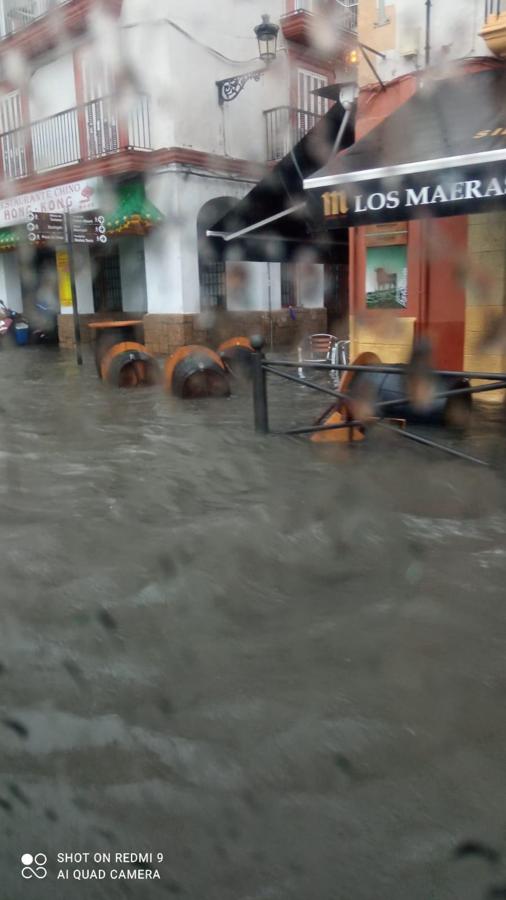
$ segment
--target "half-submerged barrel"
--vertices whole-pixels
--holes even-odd
[[[143,345],[135,342],[120,342],[109,348],[100,362],[100,374],[103,380],[109,384],[122,388],[129,388],[143,386],[151,386],[160,382],[160,371],[157,361],[146,349]]]
[[[339,430],[315,433],[311,439],[316,442],[362,441],[364,434],[363,428],[357,426],[345,427],[348,421],[357,420],[365,422],[376,419],[396,420],[397,425],[404,423],[441,426],[461,429],[468,426],[472,410],[472,397],[468,394],[447,395],[452,391],[469,388],[469,381],[461,376],[445,376],[403,365],[388,366],[397,370],[393,372],[347,371],[340,385],[340,391],[351,397],[349,402],[340,400],[326,411],[316,424],[328,426],[343,425]],[[378,367],[384,364],[375,353],[361,353],[354,362],[355,366]]]
[[[230,395],[230,389],[227,371],[224,363],[218,354],[208,348],[198,345],[190,345],[181,348],[168,359],[165,366],[165,387],[175,395],[184,399],[210,397],[223,397]]]
[[[221,344],[218,348],[217,353],[223,361],[226,367],[233,375],[248,378],[252,377],[252,370],[254,351],[249,339],[245,337],[240,336],[229,339]]]
[[[93,331],[95,335],[95,359],[98,376],[102,377],[101,367],[103,359],[112,347],[121,343],[128,343],[132,342],[143,345],[142,326],[142,320],[137,319],[133,320],[123,320],[100,320],[88,324],[89,329]]]
[[[403,419],[412,424],[465,428],[469,425],[472,409],[472,396],[468,394],[460,394],[453,397],[447,395],[451,391],[468,388],[470,382],[463,377],[448,376],[419,372],[412,372],[404,366],[399,366],[398,371],[389,373],[356,372],[349,388],[349,394],[360,402],[362,398],[372,406],[372,415],[382,418],[390,415]]]

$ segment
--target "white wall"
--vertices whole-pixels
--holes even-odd
[[[137,0],[124,0],[122,25],[136,26],[124,31],[124,55],[133,65],[143,89],[153,95],[152,118],[155,147],[181,146],[218,154],[265,161],[265,135],[263,110],[290,102],[286,54],[280,30],[278,59],[259,82],[248,83],[238,99],[219,108],[216,81],[262,67],[258,54],[258,44],[252,28],[261,22],[262,13],[268,12],[276,23],[285,7],[284,0],[216,0],[214,4],[192,3],[187,0],[157,0],[156,4]]]
[[[190,313],[200,313],[200,286],[199,281],[197,220],[201,207],[212,198],[228,196],[241,199],[253,186],[243,181],[200,177],[173,172],[151,177],[147,187],[147,195],[166,217],[166,225],[156,229],[145,238],[145,252],[148,312],[161,314]],[[264,263],[245,263],[247,290],[228,291],[227,301],[229,309],[269,309],[268,266]],[[281,304],[279,265],[271,264],[271,308],[279,308]]]
[[[51,116],[75,106],[76,102],[75,79],[73,57],[72,53],[67,53],[33,71],[29,86],[29,108],[31,121]]]
[[[324,304],[324,292],[325,288],[324,269],[324,265],[308,263],[296,266],[297,290],[298,304],[305,308],[321,308]]]
[[[227,309],[231,311],[272,310],[281,308],[281,286],[280,263],[244,262],[226,263],[227,275]]]
[[[432,8],[430,46],[431,46],[431,65],[442,65],[456,59],[472,56],[490,56],[486,43],[478,35],[483,24],[484,10],[483,0],[461,0],[457,3],[452,3],[447,0],[434,0]],[[381,78],[386,81],[425,66],[426,21],[425,17],[426,9],[424,0],[387,0],[387,13],[393,9],[396,22],[396,47],[386,51],[386,59],[382,60],[378,57],[374,57],[374,63]],[[416,51],[412,56],[411,49]],[[378,36],[381,30],[379,25]]]

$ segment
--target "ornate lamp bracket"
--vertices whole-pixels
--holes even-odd
[[[222,105],[226,102],[230,102],[236,98],[243,90],[247,82],[253,80],[258,82],[266,69],[259,69],[247,73],[221,80],[216,82],[218,93],[219,104]]]

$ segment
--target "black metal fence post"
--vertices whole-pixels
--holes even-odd
[[[264,367],[265,357],[263,351],[264,341],[261,336],[257,335],[251,338],[251,345],[254,351],[253,362],[253,396],[254,410],[255,430],[260,433],[267,434],[269,431],[268,412],[266,374]]]

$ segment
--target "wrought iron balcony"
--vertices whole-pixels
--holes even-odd
[[[5,133],[0,134],[0,163],[3,168],[3,178],[15,179],[88,160],[92,160],[118,153],[123,150],[152,150],[150,132],[149,97],[141,95],[126,112],[120,111],[117,99],[112,97],[104,97]]]
[[[480,33],[487,44],[489,49],[496,55],[500,57],[506,57],[506,0],[485,0],[484,23]]]
[[[501,13],[506,11],[506,4],[505,0],[485,0],[485,22],[492,16],[499,16]]]
[[[358,0],[313,0],[287,0],[287,13],[281,17],[281,26],[285,39],[310,45],[313,25],[313,16],[329,10],[329,6],[337,12],[336,19],[337,26],[345,32],[356,34],[358,23]]]
[[[32,24],[56,8],[70,2],[70,0],[3,0],[3,13],[2,32],[3,36],[12,34]]]
[[[291,148],[313,128],[321,118],[319,114],[288,106],[283,106],[270,109],[264,112],[266,128],[267,152],[267,157],[269,161],[279,160],[289,152]]]

